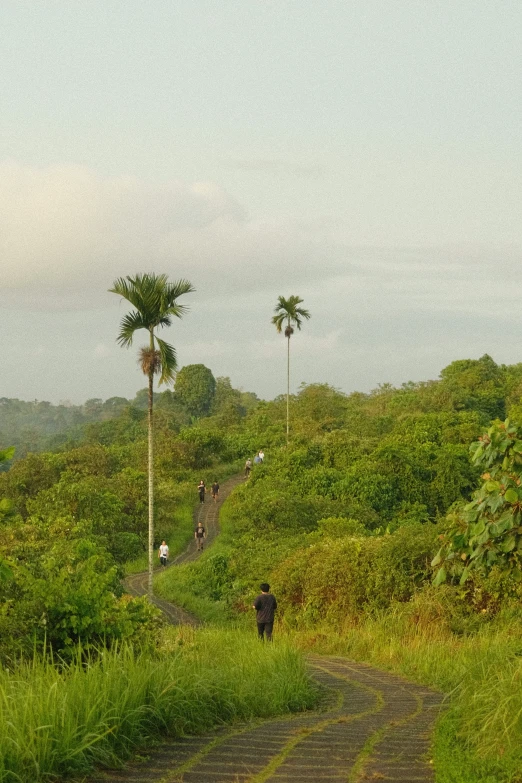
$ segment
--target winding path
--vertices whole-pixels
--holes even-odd
[[[221,729],[204,736],[167,740],[157,747],[149,760],[131,764],[123,770],[100,773],[88,783],[360,783],[371,781],[375,783],[432,783],[435,778],[429,755],[431,733],[442,698],[440,694],[383,671],[339,657],[310,656],[309,661],[313,677],[322,687],[325,696],[320,710]],[[202,518],[209,533],[207,543],[218,534],[218,507],[241,479],[237,477],[224,483],[219,504],[207,502],[195,511],[195,519]],[[162,599],[154,599],[172,623],[196,623],[196,619]],[[146,592],[147,574],[138,574],[126,580],[129,591],[139,595]],[[193,542],[172,564],[186,562],[198,556]]]

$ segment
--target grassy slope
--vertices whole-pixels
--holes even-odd
[[[253,636],[237,632],[210,630],[166,629],[160,654],[136,653],[129,647],[106,652],[86,666],[80,661],[61,670],[50,663],[37,661],[18,667],[15,674],[0,670],[0,782],[39,783],[52,777],[86,772],[96,764],[118,766],[137,747],[149,744],[165,731],[174,736],[204,731],[216,725],[307,708],[314,704],[316,696],[305,670],[302,658],[296,648],[284,643],[261,646]]]

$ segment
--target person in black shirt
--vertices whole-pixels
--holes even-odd
[[[203,551],[203,546],[204,540],[206,537],[206,531],[202,523],[200,521],[195,531],[195,537],[197,544],[197,551]]]
[[[270,593],[270,586],[266,583],[260,584],[261,593],[254,601],[253,607],[257,612],[256,620],[257,618],[258,635],[260,640],[264,640],[265,634],[267,641],[272,641],[272,635],[274,620],[274,615],[277,608],[277,602],[275,596]]]
[[[200,503],[204,503],[205,499],[205,496],[206,488],[203,480],[201,480],[197,488],[198,490]]]

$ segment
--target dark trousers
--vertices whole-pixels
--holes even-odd
[[[267,641],[272,641],[272,634],[274,622],[257,622],[258,634],[260,640],[264,640],[265,636],[266,636]]]
[[[160,562],[162,566],[166,566],[167,564],[167,557],[165,556],[161,556],[160,558]]]

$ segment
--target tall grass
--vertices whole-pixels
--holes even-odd
[[[137,747],[164,733],[179,735],[201,732],[219,724],[311,707],[315,697],[299,653],[283,642],[263,646],[252,636],[230,631],[168,629],[159,653],[136,652],[128,646],[102,653],[86,663],[80,660],[59,668],[49,660],[35,659],[32,663],[22,664],[13,672],[0,671],[0,782],[5,783],[32,783],[88,771],[95,765],[117,766]]]

